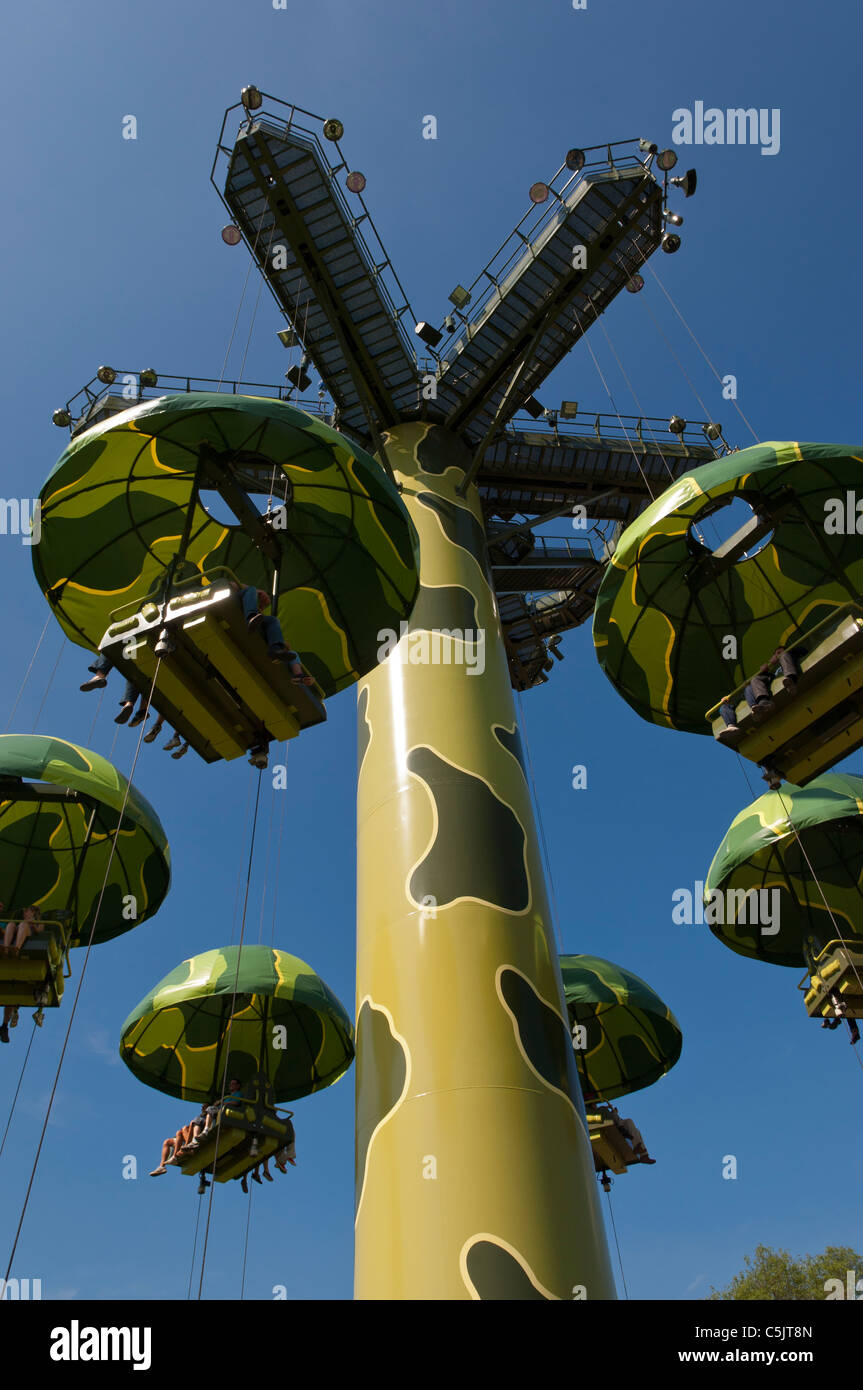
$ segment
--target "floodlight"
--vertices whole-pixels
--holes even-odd
[[[454,304],[457,309],[461,310],[471,301],[471,293],[458,283],[449,296],[450,302]]]
[[[221,237],[226,244],[233,246],[238,245],[242,238],[240,230],[235,224],[227,224],[221,231]]]
[[[536,204],[540,204],[546,201],[549,195],[549,186],[543,182],[537,182],[530,187],[529,194],[531,201]]]
[[[325,138],[331,141],[336,142],[340,140],[344,133],[344,128],[343,124],[339,119],[331,118],[325,121],[323,127],[323,134]]]
[[[563,400],[561,404],[559,412],[560,416],[565,419],[573,419],[577,417],[578,411],[578,401]]]
[[[540,418],[544,412],[544,408],[534,395],[530,395],[523,403],[523,409],[535,419]]]
[[[670,183],[683,191],[685,197],[690,197],[695,192],[697,184],[697,175],[695,169],[689,169],[683,176],[671,179]]]
[[[286,372],[286,379],[297,389],[302,392],[307,390],[311,384],[311,378],[305,370],[305,358],[300,365],[295,365]]]
[[[674,151],[670,149],[664,149],[658,153],[657,160],[658,167],[664,172],[670,171],[675,166],[678,161],[678,157]]]
[[[364,175],[358,171],[352,171],[347,176],[345,182],[349,191],[356,194],[360,194],[366,188],[366,180]]]
[[[674,434],[681,435],[685,432],[687,425],[686,421],[676,415],[672,415],[670,419],[668,429]]]
[[[568,150],[565,159],[565,164],[567,168],[574,172],[579,170],[585,165],[585,155],[582,149],[576,148]]]
[[[443,336],[441,332],[425,321],[419,321],[416,325],[414,330],[416,334],[420,339],[434,349],[439,344]]]
[[[680,248],[681,242],[680,237],[675,233],[666,232],[661,239],[661,247],[663,251],[669,254],[675,253]]]
[[[61,408],[54,411],[52,417],[53,423],[59,427],[68,427],[71,423],[71,415],[66,409]]]
[[[257,110],[262,106],[262,96],[259,90],[256,86],[251,85],[243,88],[241,94],[241,100],[243,105],[247,111]]]
[[[666,222],[676,226],[682,225],[684,220],[680,214],[664,210],[663,216]]]
[[[144,369],[139,374],[139,379],[141,387],[155,387],[158,383],[158,376],[154,369]]]
[[[643,288],[645,283],[643,277],[638,273],[636,273],[626,282],[625,289],[631,293],[635,293],[640,292]]]
[[[282,344],[286,348],[290,348],[297,345],[299,341],[298,337],[295,331],[291,328],[277,331],[277,336]]]
[[[452,315],[447,315],[444,320],[444,329],[450,333],[455,331],[455,321]]]
[[[658,145],[644,139],[639,139],[639,149],[643,152],[655,156],[658,151]]]
[[[715,440],[721,437],[721,425],[715,422],[710,422],[702,426],[702,431],[709,440]]]
[[[116,379],[116,374],[115,370],[108,366],[100,366],[96,374],[99,381],[107,385],[113,384]]]

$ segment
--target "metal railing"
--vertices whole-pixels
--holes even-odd
[[[656,183],[648,163],[632,150],[638,150],[638,140],[634,139],[587,147],[581,151],[585,157],[595,151],[604,151],[604,157],[585,162],[581,169],[573,172],[563,163],[546,185],[549,191],[547,202],[532,204],[506,239],[470,284],[464,287],[471,296],[471,311],[469,315],[461,313],[456,306],[448,311],[448,317],[459,321],[459,326],[453,328],[435,356],[443,369],[452,364],[467,340],[476,330],[484,311],[494,296],[503,297],[507,278],[513,275],[526,255],[532,251],[538,239],[564,220],[574,206],[573,194],[578,186],[593,174],[639,169],[646,179]],[[483,288],[475,303],[472,294],[484,280]],[[615,156],[613,151],[629,151]]]
[[[243,112],[236,134],[249,133],[256,124],[282,138],[297,133],[302,141],[319,155],[323,167],[329,173],[333,197],[351,230],[356,247],[370,274],[377,280],[381,295],[409,356],[416,360],[416,346],[405,331],[401,321],[407,311],[415,321],[408,297],[397,275],[361,193],[351,194],[363,211],[359,217],[336,182],[336,174],[350,169],[337,141],[320,142],[317,131],[322,128],[326,119],[266,93],[261,92],[264,102],[274,104],[279,110],[271,113],[262,107],[250,114],[240,102],[228,108],[224,116],[210,176],[210,180],[232,220],[234,214],[215,178],[220,156],[230,159],[234,148],[224,144],[225,131],[232,113]],[[382,258],[378,261],[359,229],[360,223],[366,223]],[[340,162],[331,164],[326,145],[334,146]],[[398,293],[394,295],[383,277],[386,270]],[[301,123],[298,115],[316,123],[317,130]],[[254,250],[243,235],[250,253]],[[403,306],[398,309],[396,301],[400,298]],[[291,324],[295,331],[299,332],[298,325]],[[284,308],[274,295],[283,313]],[[273,287],[265,276],[272,292]]]

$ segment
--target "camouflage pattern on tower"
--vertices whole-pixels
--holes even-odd
[[[420,536],[421,589],[412,618],[401,632],[381,633],[381,664],[359,687],[356,1248],[356,1295],[365,1298],[609,1298],[615,1295],[595,1187],[593,1160],[573,1052],[503,642],[486,560],[480,504],[474,487],[463,500],[455,491],[470,460],[463,446],[440,426],[399,425],[386,436],[386,451]]]
[[[95,921],[94,944],[110,940],[153,916],[166,896],[170,882],[170,854],[165,832],[153,808],[113,765],[98,754],[62,739],[45,736],[0,735],[0,894],[8,913],[19,913],[25,906],[36,905],[41,915],[70,912],[69,945],[87,945]],[[116,829],[125,799],[122,826]]]
[[[272,566],[238,521],[223,525],[192,497],[201,456],[217,460],[249,495],[258,494],[259,512],[284,507],[271,533],[280,544],[280,595],[276,612],[285,634],[326,696],[338,692],[376,664],[377,629],[397,624],[410,613],[417,592],[416,535],[396,490],[381,468],[358,446],[293,406],[273,399],[210,393],[188,393],[146,402],[89,429],[70,443],[41,492],[41,542],[32,549],[36,576],[66,634],[78,644],[95,650],[111,622],[137,610],[147,598],[158,596],[180,545],[190,505],[195,505],[183,569],[175,576],[185,581],[232,577],[241,583],[271,590]],[[202,490],[227,510],[206,480]]]
[[[723,696],[754,674],[780,644],[786,646],[863,592],[863,535],[824,530],[835,502],[860,483],[863,452],[847,446],[805,443],[768,443],[727,455],[680,478],[622,534],[598,592],[593,629],[598,661],[616,689],[643,719],[671,728],[710,735],[705,715]],[[711,514],[740,497],[767,523],[750,548],[763,547],[753,554],[714,558]]]
[[[713,860],[705,882],[705,919],[715,935],[738,954],[798,968],[805,964],[804,943],[817,950],[833,939],[863,941],[863,777],[829,772],[802,788],[786,783],[780,791],[764,794],[735,817]],[[714,900],[714,913],[708,914],[708,900],[719,890],[721,901]],[[710,920],[720,909],[724,920],[718,923]],[[759,893],[758,903],[746,894]]]
[[[274,1103],[291,1101],[329,1086],[341,1077],[353,1060],[353,1031],[349,1017],[335,995],[305,962],[280,950],[258,945],[211,950],[181,963],[145,996],[123,1025],[119,1055],[141,1081],[155,1089],[184,1100],[199,1102],[220,1098],[226,1080],[235,1077],[244,1083],[261,1075],[271,1083]]]
[[[682,1046],[682,1032],[674,1015],[643,979],[609,961],[586,955],[561,956],[561,969],[579,1076],[585,1102],[609,1101],[653,1084],[669,1071],[679,1058]]]

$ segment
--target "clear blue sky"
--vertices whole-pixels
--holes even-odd
[[[681,253],[652,262],[719,370],[737,375],[740,404],[761,439],[859,441],[859,18],[853,9],[775,0],[704,5],[598,0],[575,12],[568,0],[320,1],[274,12],[270,0],[59,4],[10,8],[4,22],[5,212],[0,224],[4,287],[5,497],[35,495],[66,441],[50,416],[101,364],[218,377],[248,264],[219,239],[224,213],[207,179],[223,112],[247,81],[346,125],[344,151],[368,179],[366,199],[418,315],[438,322],[455,281],[468,283],[526,209],[528,186],[556,170],[567,147],[642,135],[669,144],[675,107],[780,108],[781,152],[715,145],[681,152],[680,171],[694,163],[700,188],[686,204]],[[622,1107],[637,1121],[659,1162],[616,1181],[612,1197],[630,1296],[688,1299],[728,1280],[759,1241],[804,1252],[863,1242],[856,1194],[863,1176],[860,1071],[844,1031],[827,1035],[805,1017],[794,972],[738,958],[702,928],[673,925],[671,892],[703,877],[730,819],[752,798],[734,755],[707,740],[650,727],[627,708],[599,671],[587,628],[565,638],[566,662],[524,702],[566,951],[600,954],[643,975],[676,1012],[684,1031],[684,1055],[672,1074]],[[93,954],[13,1273],[42,1278],[45,1297],[184,1298],[197,1205],[192,1182],[178,1177],[121,1179],[123,1155],[135,1154],[144,1176],[189,1108],[140,1086],[115,1057],[120,1025],[141,995],[184,957],[229,941],[237,880],[245,861],[250,770],[244,762],[210,767],[143,748],[138,784],[159,811],[172,844],[174,888],[157,919]],[[291,746],[288,791],[264,796],[261,846],[287,794],[276,943],[308,960],[353,1012],[355,700],[348,691],[331,704],[329,724]],[[297,1107],[299,1168],[254,1191],[245,1296],[349,1298],[352,1287],[353,1074]],[[642,297],[623,296],[603,320],[646,414],[704,417],[645,309],[648,299],[701,397],[735,444],[753,441],[649,277]],[[0,1247],[5,1267],[67,1017],[53,1012],[38,1036],[2,1166]],[[62,637],[51,627],[14,720],[13,731],[53,733],[87,744],[97,697],[78,695],[86,658],[67,644],[41,710]],[[0,668],[0,723],[5,723],[48,611],[19,540],[0,536],[4,659]],[[204,1296],[238,1297],[247,1206],[238,1189],[217,1189]],[[264,294],[250,343],[245,376],[276,382],[285,368],[274,305]],[[578,347],[544,395],[610,409],[589,353]],[[4,1126],[30,1026],[23,1022],[0,1058],[0,1124]],[[591,341],[622,411],[637,411],[598,327]],[[91,746],[110,757],[115,731],[106,701]],[[253,296],[248,298],[227,375],[239,370]],[[120,729],[113,756],[128,771],[135,737]],[[572,764],[588,765],[588,789],[570,789]],[[738,1156],[738,1181],[721,1180],[723,1155]],[[420,138],[425,114],[438,116],[438,140]],[[120,138],[125,115],[138,117],[138,141]]]

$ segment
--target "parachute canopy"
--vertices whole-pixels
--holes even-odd
[[[705,713],[734,688],[752,676],[780,645],[788,646],[863,592],[863,535],[834,526],[837,500],[860,483],[863,450],[847,446],[806,443],[768,443],[728,455],[681,477],[623,533],[599,588],[592,631],[600,665],[620,694],[646,720],[672,728],[709,735]],[[721,510],[735,501],[750,520],[722,545],[715,545]]]
[[[677,1062],[682,1048],[682,1033],[677,1020],[660,998],[640,977],[604,959],[586,955],[567,955],[559,957],[570,1024],[583,1026],[586,1035],[580,1040],[574,1035],[576,1061],[585,1101],[607,1101],[653,1084]]]
[[[712,862],[705,883],[705,901],[717,890],[723,895],[712,910],[705,909],[705,919],[715,935],[738,954],[798,968],[806,965],[803,946],[811,936],[816,951],[835,938],[863,941],[863,777],[829,772],[810,782],[804,789],[787,783],[779,792],[765,793],[735,817]],[[758,900],[743,897],[758,889]],[[720,908],[723,922],[711,921]]]
[[[213,393],[187,393],[151,400],[111,417],[73,439],[41,491],[41,542],[32,548],[36,576],[67,635],[81,646],[97,649],[110,623],[136,611],[147,598],[161,598],[168,570],[186,534],[185,561],[176,578],[231,579],[271,591],[274,562],[259,546],[260,517],[269,510],[268,543],[278,558],[280,596],[276,612],[286,637],[326,696],[347,686],[378,664],[379,630],[394,629],[410,614],[418,589],[418,540],[397,490],[380,466],[358,446],[293,406],[273,399]],[[231,508],[252,498],[253,510],[242,519]],[[207,505],[194,496],[197,481]]]
[[[211,1102],[222,1097],[224,1080],[236,1077],[244,1084],[261,1074],[272,1084],[274,1103],[298,1099],[334,1083],[349,1067],[354,1055],[352,1023],[340,1002],[307,964],[293,955],[262,945],[214,949],[183,962],[150,991],[124,1023],[119,1054],[140,1081],[160,1091],[187,1101]]]
[[[165,897],[170,883],[170,857],[167,839],[157,814],[142,795],[104,757],[64,740],[46,736],[0,735],[0,898],[6,905],[5,915],[18,915],[25,906],[35,905],[41,915],[72,912],[68,941],[73,946],[87,943],[99,909],[93,943],[104,942],[127,931],[155,914]],[[119,814],[126,797],[126,806],[118,833]],[[99,901],[107,870],[108,876],[100,909]],[[112,861],[111,852],[115,834],[118,842]]]

